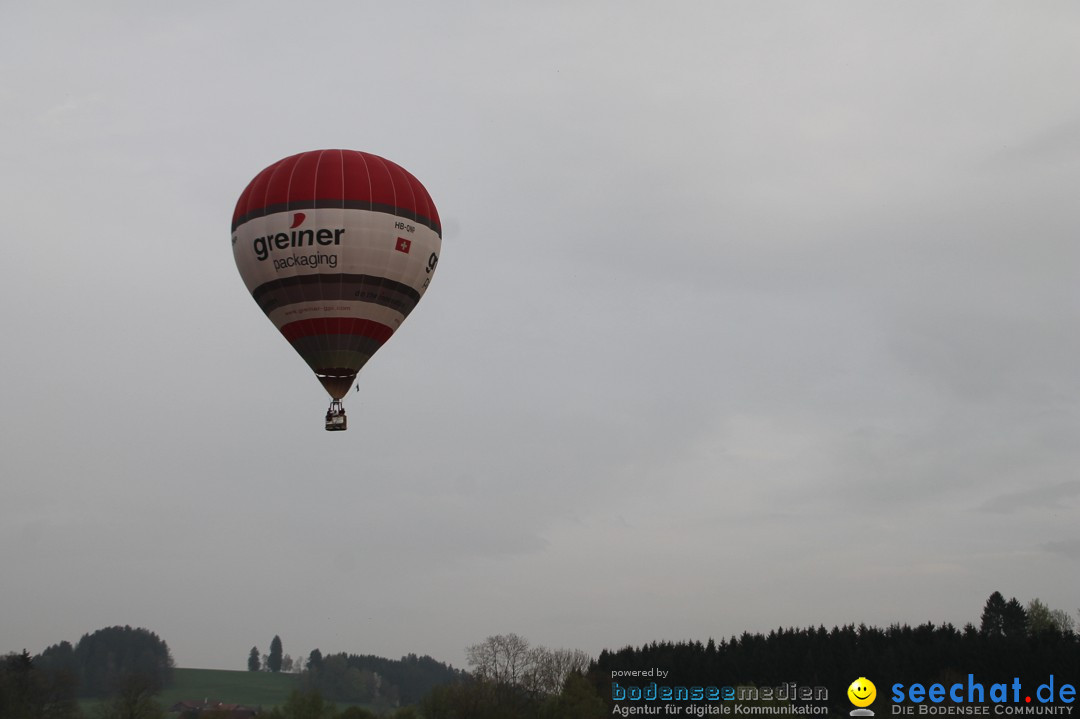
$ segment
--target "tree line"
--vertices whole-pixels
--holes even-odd
[[[517,634],[494,635],[466,650],[469,671],[463,671],[425,656],[410,654],[396,661],[377,656],[341,653],[324,655],[317,648],[309,654],[301,679],[301,688],[270,714],[271,719],[361,719],[370,715],[366,711],[352,706],[338,713],[332,702],[361,702],[381,708],[395,719],[597,719],[608,715],[608,709],[584,676],[592,658],[580,650],[552,649],[533,645]],[[249,669],[256,670],[262,667],[249,660]]]
[[[466,673],[429,656],[419,656],[411,653],[397,660],[371,655],[350,654],[343,652],[325,656],[316,648],[309,655],[302,677],[302,684],[306,689],[317,691],[331,700],[345,702],[360,702],[390,706],[415,704],[435,686],[461,681],[466,677]]]
[[[83,635],[74,646],[67,640],[50,646],[34,659],[34,664],[38,669],[70,677],[76,687],[77,697],[100,698],[114,692],[118,685],[131,676],[142,677],[147,684],[159,690],[171,683],[174,662],[167,644],[153,632],[146,629],[127,626],[113,626]]]
[[[140,707],[154,708],[152,697],[171,682],[174,663],[167,644],[155,634],[145,629],[115,626],[85,634],[74,646],[66,640],[51,646],[35,657],[26,650],[0,657],[0,716],[4,719],[77,719],[80,715],[77,698],[110,698],[102,710],[103,716],[143,716],[132,712]]]
[[[295,661],[285,653],[280,635],[274,635],[268,655],[261,655],[256,645],[248,653],[247,666],[248,671],[299,672],[302,691],[315,692],[330,701],[394,706],[414,704],[437,685],[459,681],[465,677],[465,673],[428,656],[420,656],[411,653],[397,660],[371,655],[362,655],[343,652],[325,655],[317,648],[310,652],[306,662]]]
[[[537,647],[516,634],[496,635],[466,649],[468,672],[413,653],[395,661],[371,655],[309,653],[299,688],[284,705],[264,713],[272,719],[367,719],[375,714],[358,706],[339,710],[333,702],[370,704],[394,719],[598,719],[610,715],[612,671],[663,668],[672,684],[775,686],[790,683],[828,687],[834,710],[847,712],[843,689],[858,675],[906,684],[953,683],[973,673],[983,684],[1033,679],[1080,676],[1080,641],[1072,617],[1035,599],[1026,605],[995,592],[987,599],[978,623],[958,628],[950,624],[892,625],[886,628],[855,626],[778,629],[765,634],[746,633],[717,641],[654,641],[643,646],[603,651],[594,661],[582,651]],[[173,660],[165,642],[148,630],[115,626],[85,635],[74,645],[64,641],[33,657],[27,652],[0,657],[0,716],[4,719],[79,719],[76,696],[110,697],[101,707],[100,718],[160,719],[162,711],[153,698],[171,679]],[[278,671],[285,663],[279,636],[270,646]]]
[[[611,712],[584,674],[592,664],[591,656],[579,650],[555,649],[532,645],[525,637],[512,633],[490,636],[482,642],[467,648],[466,653],[470,670],[464,680],[435,687],[423,697],[418,706],[424,719],[601,719]]]
[[[602,652],[588,671],[594,687],[610,703],[612,671],[659,667],[669,671],[673,683],[704,686],[717,685],[778,686],[787,682],[828,688],[841,710],[847,705],[842,691],[854,678],[862,676],[903,683],[954,683],[974,673],[984,683],[1011,682],[1014,677],[1046,680],[1050,675],[1080,677],[1080,644],[1073,620],[1066,612],[1051,610],[1037,598],[1025,606],[1014,598],[1006,601],[999,591],[992,593],[984,606],[978,627],[970,622],[960,629],[951,624],[893,625],[886,628],[849,625],[831,628],[777,629],[765,634],[746,633],[717,641],[653,642],[645,645]]]

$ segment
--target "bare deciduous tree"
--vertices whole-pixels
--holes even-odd
[[[584,651],[563,649],[551,650],[541,646],[531,647],[526,639],[516,634],[490,636],[483,642],[467,648],[467,661],[476,677],[500,684],[518,687],[532,693],[547,694],[559,694],[568,675],[572,672],[585,673],[592,659]]]
[[[529,642],[525,638],[513,633],[490,636],[479,644],[468,647],[466,651],[467,661],[474,673],[479,678],[513,686],[521,686],[532,669],[533,654],[530,650]]]
[[[550,650],[540,646],[533,650],[530,676],[526,688],[540,693],[552,695],[560,693],[567,678],[571,673],[576,672],[584,674],[591,662],[591,658],[585,651],[564,649]]]

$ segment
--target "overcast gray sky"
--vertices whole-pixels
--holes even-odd
[[[42,648],[115,623],[147,627],[167,640],[179,666],[244,669],[248,651],[280,634],[286,652],[424,653],[462,667],[465,646],[511,631],[542,645],[598,651],[656,640],[702,639],[787,626],[975,621],[992,590],[1074,612],[1080,604],[1080,242],[1080,92],[1080,5],[1070,2],[633,2],[36,2],[0,6],[0,195],[4,220],[3,352],[0,356],[0,652]],[[427,186],[445,223],[439,272],[419,308],[362,372],[345,434],[324,432],[325,391],[248,295],[231,258],[230,221],[238,195],[261,168],[298,151],[342,147],[377,153],[407,168]]]

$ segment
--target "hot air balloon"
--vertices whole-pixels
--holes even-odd
[[[313,371],[332,399],[326,418],[326,430],[345,430],[347,423],[342,400],[371,356],[389,339],[427,291],[441,252],[441,227],[438,213],[426,189],[414,176],[396,164],[377,155],[351,150],[321,150],[301,153],[280,160],[257,174],[239,197],[232,220],[232,252],[241,277],[257,304]]]

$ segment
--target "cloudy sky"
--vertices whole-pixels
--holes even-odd
[[[511,631],[550,648],[600,649],[807,625],[975,622],[991,591],[1074,612],[1080,604],[1080,202],[1080,6],[1070,2],[639,2],[39,2],[0,6],[0,201],[4,214],[3,351],[0,355],[0,652],[32,650],[114,624],[148,627],[168,642],[179,666],[242,669],[253,644],[265,652],[276,633],[288,652],[423,653],[463,667],[465,646]],[[420,306],[363,372],[348,400],[349,432],[324,432],[325,392],[244,290],[230,251],[230,220],[238,195],[259,170],[287,155],[316,148],[356,148],[392,159],[421,179],[445,223],[439,273]]]

